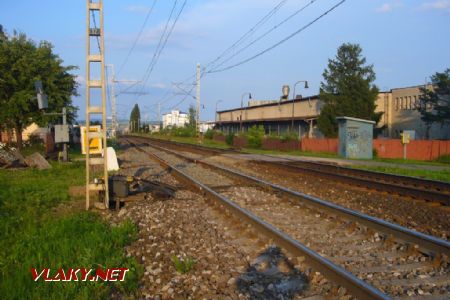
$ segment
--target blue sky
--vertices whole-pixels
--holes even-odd
[[[280,46],[249,62],[230,70],[205,75],[201,82],[202,120],[213,120],[216,101],[220,100],[219,109],[226,109],[239,106],[243,92],[251,92],[254,99],[278,99],[284,84],[292,85],[299,80],[309,80],[310,87],[307,91],[298,86],[297,93],[305,96],[317,94],[328,59],[334,57],[337,48],[344,42],[359,43],[368,62],[374,65],[377,76],[376,83],[382,91],[392,88],[423,84],[426,77],[450,67],[450,0],[403,1],[399,0],[347,0],[344,4]],[[279,3],[284,2],[277,12],[253,33],[248,42],[277,25],[295,11],[307,4],[311,0],[188,0],[179,20],[146,84],[130,90],[143,90],[146,94],[141,96],[125,94],[119,96],[117,109],[120,118],[128,118],[132,107],[136,102],[140,105],[142,118],[156,119],[157,102],[161,102],[162,113],[174,107],[186,111],[189,105],[196,103],[192,96],[182,101],[183,97],[173,83],[182,81],[195,73],[196,62],[205,66],[236,41]],[[84,116],[85,40],[86,1],[26,0],[1,0],[0,5],[0,22],[10,34],[14,29],[23,32],[36,41],[47,40],[55,46],[54,50],[67,64],[80,66],[75,73],[80,84],[79,92],[81,96],[74,98],[74,104],[80,107],[80,119]],[[115,65],[117,71],[123,63],[154,0],[140,0],[118,1],[104,0],[105,13],[106,63]],[[157,1],[140,38],[128,61],[117,76],[117,80],[141,80],[153,56],[165,24],[175,0]],[[254,55],[276,43],[305,25],[340,1],[337,0],[316,0],[313,4],[223,65],[231,65]],[[124,83],[116,85],[116,92],[127,88],[129,84]],[[179,12],[184,0],[178,0],[174,13]],[[190,89],[192,80],[181,88]]]

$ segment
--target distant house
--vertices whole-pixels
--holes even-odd
[[[182,112],[178,110],[173,110],[169,113],[163,114],[163,129],[169,127],[184,127],[188,122],[189,124],[189,117],[187,113]]]
[[[199,129],[200,133],[205,133],[207,130],[212,129],[213,129],[216,123],[213,121],[207,121],[203,122],[199,122]]]
[[[33,123],[28,126],[22,131],[22,139],[24,142],[29,140],[30,136],[36,136],[42,139],[44,139],[46,135],[50,131],[47,127],[43,128],[38,126],[36,123]],[[0,133],[0,141],[3,142],[7,142],[9,141],[16,142],[16,134],[14,130],[13,130],[9,133],[6,131]]]

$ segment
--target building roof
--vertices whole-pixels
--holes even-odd
[[[241,108],[243,109],[250,110],[262,107],[266,107],[273,106],[282,105],[287,103],[292,104],[292,102],[298,102],[314,100],[318,100],[320,96],[316,95],[311,96],[297,99],[291,99],[282,101],[278,101],[274,103],[270,103],[252,106],[246,106]],[[228,112],[237,111],[241,110],[240,106],[239,108],[235,108],[226,110],[217,111],[217,113],[223,113]]]
[[[360,122],[374,124],[377,122],[369,120],[364,119],[349,117],[344,116],[342,117],[336,117],[337,120],[348,120]]]

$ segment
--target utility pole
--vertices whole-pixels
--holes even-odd
[[[158,124],[161,131],[162,128],[160,111],[161,107],[161,103],[159,102],[158,102]]]
[[[141,81],[131,80],[117,80],[115,77],[114,65],[113,64],[109,64],[105,67],[110,67],[112,71],[112,77],[110,82],[112,95],[111,96],[111,114],[112,116],[111,120],[112,136],[115,137],[118,126],[117,121],[117,112],[116,108],[117,104],[117,95],[115,92],[115,84],[118,83],[131,83],[135,84],[140,82]],[[133,92],[131,92],[131,94],[136,94]]]
[[[86,16],[86,116],[85,114],[86,122],[86,211],[90,206],[90,191],[97,191],[102,195],[104,208],[109,208],[109,203],[108,174],[107,163],[106,115],[106,95],[105,72],[104,34],[103,5],[103,0],[96,2],[91,2],[91,0],[86,0],[87,5]],[[91,156],[91,139],[96,138],[102,140],[103,156],[96,154],[97,157]],[[101,115],[102,119],[102,125],[99,132],[91,132],[90,123],[90,119],[92,114]],[[101,166],[103,170],[103,178],[91,178],[91,172],[90,168],[95,165]],[[95,80],[91,79],[91,64],[96,65],[100,64],[100,79]],[[91,89],[101,89],[101,101],[95,101],[95,103],[91,103]],[[98,54],[94,49],[97,47],[91,47],[91,38],[95,40],[93,44],[98,46]],[[99,26],[96,22],[96,13],[99,18]],[[95,26],[91,27],[91,22]]]
[[[115,75],[114,66],[112,63],[111,65],[107,65],[107,67],[110,67],[112,71],[111,86],[111,94],[112,92],[111,101],[111,113],[112,117],[111,122],[111,128],[112,128],[111,132],[113,137],[116,137],[117,123],[116,103],[116,99],[115,88],[114,90],[116,80],[115,79]]]
[[[197,63],[196,83],[196,134],[198,138],[200,135],[200,122],[199,124],[200,118],[200,82],[201,72],[200,65],[201,64]]]

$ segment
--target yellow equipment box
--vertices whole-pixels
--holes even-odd
[[[101,154],[102,152],[102,139],[98,137],[97,137],[90,139],[90,154]],[[82,126],[80,127],[81,135],[81,142],[82,154],[86,154],[87,142],[86,130],[86,126]],[[93,132],[101,132],[101,128],[100,124],[95,126],[90,126],[89,132],[90,130],[91,134]]]

